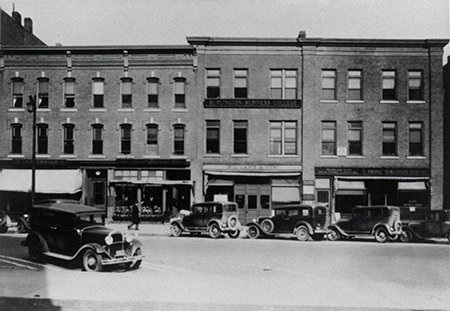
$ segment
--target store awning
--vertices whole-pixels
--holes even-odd
[[[81,170],[36,170],[36,180],[35,189],[36,193],[59,194],[73,194],[82,191],[82,175]],[[32,184],[32,170],[21,170],[5,169],[0,172],[0,191],[25,192],[31,192]]]
[[[205,171],[205,174],[211,175],[222,176],[237,176],[258,177],[268,177],[289,176],[300,176],[302,172],[282,172],[276,171],[278,172],[263,171],[265,172],[245,171]]]
[[[338,180],[401,180],[420,181],[429,180],[429,177],[419,177],[407,176],[409,177],[403,176],[336,176],[335,178]]]
[[[129,181],[127,180],[112,180],[111,179],[110,184],[117,185],[134,185],[151,186],[155,187],[162,186],[174,186],[178,185],[193,186],[193,182],[192,181],[182,180],[170,180],[152,181],[144,180],[146,181],[138,180]]]
[[[336,195],[364,195],[366,189],[363,181],[348,181],[338,180],[336,186]]]
[[[398,185],[398,190],[420,190],[424,191],[427,190],[425,182],[421,181],[417,182],[399,182]]]
[[[208,180],[208,185],[211,186],[232,186],[234,185],[234,181],[232,180],[217,178],[213,177]]]

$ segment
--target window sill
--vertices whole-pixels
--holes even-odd
[[[332,104],[338,103],[338,100],[320,100],[320,103],[334,103]]]
[[[143,158],[152,159],[158,159],[162,157],[159,155],[144,155]]]
[[[37,112],[51,112],[51,109],[49,108],[37,108]]]
[[[161,109],[159,108],[146,108],[145,107],[144,112],[161,112]]]
[[[174,112],[181,112],[185,113],[183,112],[188,112],[188,109],[184,108],[172,108],[171,111]]]
[[[423,160],[427,158],[424,156],[407,156],[406,159],[413,160]]]
[[[9,158],[25,158],[25,155],[19,154],[10,154],[6,156]]]
[[[249,158],[249,155],[247,154],[232,154],[231,157],[234,158]]]
[[[204,154],[203,157],[215,158],[219,158],[223,156],[220,154]]]
[[[11,112],[24,112],[25,110],[25,108],[9,108],[8,111]]]
[[[400,158],[397,156],[381,156],[380,159],[392,159],[395,160]]]
[[[37,153],[36,158],[49,158],[52,157],[48,154],[38,154]]]
[[[320,158],[336,159],[339,157],[336,155],[320,155]]]
[[[380,103],[383,104],[397,104],[400,102],[397,100],[381,100]]]
[[[364,159],[365,157],[361,155],[347,155],[346,158],[353,159]]]
[[[131,108],[120,108],[119,107],[118,112],[135,112],[135,109]]]
[[[76,112],[79,110],[76,108],[61,108],[61,110],[59,111],[64,112]]]
[[[90,108],[89,111],[92,112],[106,112],[106,108]]]
[[[94,158],[103,159],[107,157],[104,155],[89,155],[88,158]]]
[[[346,100],[346,103],[351,104],[363,104],[366,102],[363,100]]]
[[[134,155],[128,154],[121,154],[117,155],[117,158],[134,158]]]
[[[406,103],[409,104],[424,104],[427,102],[423,100],[407,100]]]
[[[266,156],[269,158],[297,158],[300,156],[296,155],[270,155],[270,154]]]
[[[60,155],[60,158],[77,158],[77,155],[67,154],[62,154],[64,155]]]
[[[177,159],[187,159],[187,156],[185,155],[171,155],[170,158]]]

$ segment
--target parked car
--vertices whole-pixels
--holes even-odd
[[[194,234],[209,233],[210,237],[217,238],[226,233],[231,238],[236,238],[240,235],[241,227],[238,217],[238,207],[237,203],[231,202],[205,202],[203,203],[197,203],[192,205],[190,211],[182,211],[176,216],[170,219],[171,229],[171,234],[176,237],[180,236],[183,232]]]
[[[272,236],[282,234],[292,234],[296,236],[298,240],[305,241],[312,237],[312,239],[318,241],[323,239],[327,231],[325,227],[326,215],[326,209],[324,206],[316,205],[306,205],[295,204],[291,205],[286,205],[274,208],[274,215],[270,217],[260,217],[247,224],[247,231],[248,237],[254,239],[263,236]]]
[[[442,210],[424,211],[425,209],[410,208],[407,210],[402,208],[402,215],[407,214],[412,215],[405,220],[402,219],[403,229],[400,239],[403,242],[410,242],[413,240],[419,240],[427,238],[446,238],[450,241],[450,210]]]
[[[120,232],[104,226],[105,215],[104,211],[93,207],[71,202],[49,202],[34,205],[30,212],[30,232],[22,245],[27,246],[30,259],[34,261],[43,261],[47,256],[69,261],[81,259],[83,269],[87,271],[100,271],[105,265],[124,264],[127,269],[137,269],[140,265],[143,258],[141,242]]]
[[[376,241],[382,243],[398,238],[402,232],[402,224],[400,220],[400,211],[399,207],[393,206],[359,206],[352,209],[352,217],[349,219],[342,219],[329,226],[328,239],[333,241],[338,240],[341,238],[350,238],[359,235],[373,235]]]
[[[0,233],[6,233],[9,227],[13,226],[12,225],[10,217],[2,210],[0,210]]]

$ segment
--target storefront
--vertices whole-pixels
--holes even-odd
[[[204,173],[204,189],[205,201],[223,200],[225,199],[238,203],[239,207],[239,219],[242,223],[246,223],[259,216],[269,216],[272,212],[272,208],[278,205],[294,203],[300,203],[300,192],[301,166],[261,165],[248,165],[244,166],[234,165],[206,165]]]
[[[316,178],[315,182],[316,186],[317,197],[320,198],[321,192],[326,191],[330,194],[329,199],[332,214],[337,215],[344,218],[349,216],[353,207],[359,205],[388,205],[430,208],[429,169],[413,168],[338,168],[316,167],[315,172]]]

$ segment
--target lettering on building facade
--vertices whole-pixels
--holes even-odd
[[[263,99],[204,99],[204,107],[207,108],[286,108],[297,109],[301,108],[301,100],[297,100]]]

